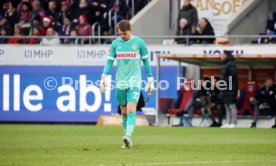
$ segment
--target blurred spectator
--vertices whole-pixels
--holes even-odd
[[[56,0],[50,0],[48,3],[48,10],[46,12],[46,16],[50,18],[51,19],[51,23],[55,30],[58,30],[61,26],[63,21],[62,19],[62,15],[60,11],[58,10],[57,9],[57,5],[55,1]]]
[[[67,1],[69,5],[71,10],[74,11],[78,8],[79,8],[79,4],[80,0],[64,0]]]
[[[254,119],[252,123],[251,128],[256,128],[256,125],[259,118],[260,113],[261,111],[263,115],[269,116],[270,115],[271,117],[276,109],[276,101],[275,97],[276,93],[276,89],[274,85],[273,87],[273,81],[271,78],[267,78],[263,86],[256,92],[255,98],[251,98],[250,100],[254,105]]]
[[[6,32],[8,36],[12,36],[13,35],[13,31],[14,27],[9,23],[7,18],[2,16],[0,16],[0,29],[5,29]]]
[[[199,36],[215,36],[214,30],[212,26],[207,18],[201,18],[194,34],[194,35]],[[197,38],[193,39],[193,44],[214,44],[215,40],[215,38],[214,37],[210,38],[203,37],[201,38]]]
[[[52,27],[52,21],[50,17],[44,17],[43,20],[42,24],[41,35],[44,36],[47,34],[47,29],[50,27]],[[54,30],[55,30],[55,29],[53,26]]]
[[[78,38],[78,34],[76,30],[74,29],[72,29],[70,33],[70,36],[73,37],[68,40],[63,43],[65,44],[81,44],[81,40]]]
[[[25,2],[26,3],[30,6],[27,7],[31,10],[31,5],[29,0],[22,0],[15,6],[16,8],[16,10],[18,14],[22,11],[22,6]]]
[[[41,31],[41,26],[42,28],[41,23],[41,17],[38,15],[32,19],[31,26],[30,30],[29,35],[32,36],[33,28],[34,27],[39,27],[40,29],[40,34],[42,34]],[[45,32],[44,35],[46,34]]]
[[[90,8],[89,9],[88,4],[86,0],[80,0],[78,8],[77,7],[74,11],[73,18],[73,23],[77,25],[79,20],[78,20],[81,15],[85,15],[87,19],[86,19],[91,26],[93,22],[92,21],[92,12]]]
[[[97,3],[97,1],[93,1],[91,8],[93,12],[92,11],[93,17],[92,15],[93,19],[92,22],[94,23],[90,25],[94,26],[93,25],[93,24],[98,23],[100,27],[101,36],[102,34],[103,36],[106,32],[108,35],[109,27],[107,18],[107,2],[102,2],[99,0],[98,1]],[[97,31],[97,26],[96,29]]]
[[[30,39],[28,43],[29,44],[39,44],[41,41],[41,37],[40,39],[41,35],[40,31],[41,31],[39,26],[34,26],[32,29],[32,34],[33,38]],[[34,38],[38,36],[39,36],[38,38]]]
[[[23,17],[23,18],[20,19],[18,25],[20,28],[21,34],[26,36],[29,35],[30,31],[30,26],[31,28],[30,24],[27,19]]]
[[[191,35],[191,29],[190,25],[189,25],[187,20],[185,18],[181,18],[179,21],[179,26],[176,32],[176,35],[179,36],[183,36],[183,38],[176,38],[175,40],[177,44],[188,44],[187,41],[188,41],[185,37],[185,36],[190,35]]]
[[[53,27],[49,27],[47,30],[47,35],[44,37],[40,43],[40,44],[45,45],[58,45],[60,44],[60,40],[59,40],[58,36]]]
[[[217,122],[215,120],[214,116],[212,115],[211,106],[212,103],[211,98],[211,93],[210,89],[211,85],[211,81],[209,77],[203,77],[203,79],[201,81],[201,85],[200,89],[197,94],[195,98],[196,98],[195,100],[200,103],[200,107],[202,115],[202,118],[201,125],[203,121],[206,117],[210,118],[212,122],[211,126],[213,127],[217,126]]]
[[[4,16],[11,25],[13,28],[15,24],[16,23],[18,22],[18,16],[15,8],[14,8],[12,3],[11,0],[8,0],[4,3],[3,8],[4,12]]]
[[[271,43],[276,43],[276,35],[275,30],[274,32],[271,28],[267,27],[265,33],[260,35],[267,35],[270,37],[260,38],[258,39],[258,43],[268,44]]]
[[[21,6],[18,12],[19,14],[19,19],[23,19],[30,20],[32,16],[32,13],[30,4],[27,2],[23,2],[19,5]]]
[[[114,13],[112,19],[115,23],[115,19],[117,23],[118,22],[121,20],[126,19],[127,19],[128,7],[127,9],[126,1],[124,0],[110,0],[109,9],[112,9],[113,11],[113,12],[117,13],[115,17],[115,15]]]
[[[106,9],[107,9],[107,8],[109,4],[110,0],[92,0],[92,5],[100,6]]]
[[[70,10],[70,7],[68,2],[67,1],[63,1],[61,4],[61,12],[62,18],[66,17],[70,19],[71,21],[73,19],[72,10]]]
[[[24,39],[22,34],[21,35],[20,26],[17,24],[16,24],[14,29],[14,33],[12,38],[9,38],[8,43],[11,44],[18,44],[23,43]]]
[[[229,51],[225,50],[221,55],[222,66],[221,71],[221,80],[226,82],[225,83],[228,85],[226,90],[221,90],[219,94],[219,98],[221,99],[224,104],[226,112],[226,124],[221,127],[224,128],[235,128],[237,124],[237,112],[236,103],[238,91],[237,69],[236,66],[234,56],[233,56],[231,51]],[[232,82],[229,81],[232,80]]]
[[[91,36],[92,34],[92,28],[87,21],[87,17],[85,15],[81,15],[79,18],[79,23],[76,28],[77,32],[79,36]],[[87,39],[82,39],[82,43],[85,44],[89,44],[90,39],[85,38]]]
[[[8,38],[4,36],[8,36],[6,35],[8,34],[6,29],[5,28],[1,28],[0,31],[1,36],[0,37],[1,37],[0,40],[0,44],[4,44],[8,43]]]
[[[225,109],[224,104],[220,98],[219,97],[220,90],[218,89],[217,84],[217,82],[221,79],[217,76],[215,76],[213,81],[212,84],[214,84],[214,88],[215,89],[211,90],[211,97],[212,107],[217,109],[218,113],[218,123],[214,123],[210,126],[213,127],[218,127],[222,126],[222,122],[225,114]]]
[[[196,101],[197,93],[198,95],[198,90],[196,89],[192,89],[192,97],[186,107],[176,114],[177,117],[180,117],[180,122],[178,126],[184,126],[185,124],[185,122],[188,126],[192,127],[192,122],[194,111],[201,108],[201,106],[200,102]],[[184,86],[177,92],[177,98],[175,102],[175,108],[179,108],[183,99],[183,91]],[[187,116],[184,116],[184,114],[187,114]],[[189,84],[184,85],[186,86]]]
[[[72,28],[71,21],[68,17],[64,17],[63,22],[62,28],[61,26],[59,33],[59,36],[70,36],[70,33]],[[65,39],[61,39],[61,43],[67,43],[69,39],[67,38],[63,38]]]
[[[102,18],[103,20],[103,16],[104,12],[103,14],[104,9],[102,9],[102,5],[101,7],[98,3],[94,3],[91,5],[92,15],[92,21],[91,25],[92,25],[96,22],[99,22]]]
[[[108,11],[109,3],[107,3],[111,0],[93,0],[92,6],[93,14],[94,20],[93,18],[93,23],[98,22],[100,25],[101,31],[101,35],[109,34],[108,15]],[[92,23],[91,25],[93,25]]]
[[[32,2],[32,7],[33,11],[32,12],[32,16],[30,22],[33,23],[33,19],[39,19],[41,20],[45,15],[45,13],[42,7],[41,6],[40,1],[36,0]],[[32,25],[33,27],[33,24]]]
[[[190,25],[191,25],[192,31],[194,33],[195,33],[196,27],[198,23],[198,18],[197,9],[191,4],[191,0],[182,0],[184,1],[184,5],[180,11],[179,10],[178,19],[178,23],[181,18],[185,18]]]

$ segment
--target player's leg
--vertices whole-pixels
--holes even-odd
[[[123,140],[125,147],[130,148],[133,146],[131,139],[132,138],[132,134],[134,130],[136,123],[136,109],[137,105],[136,103],[128,102],[127,107],[128,114],[127,115],[127,124],[126,133],[124,137],[123,136]]]
[[[127,110],[127,106],[125,105],[120,105],[122,117],[122,124],[124,132],[124,135],[126,135],[127,123],[127,117],[128,115]]]
[[[127,118],[128,120],[127,106],[125,105],[121,105],[120,108],[121,108],[122,120],[122,124],[124,132],[123,143],[122,147],[120,148],[126,149],[124,148],[129,148],[130,144],[129,146],[124,140],[125,136],[126,138],[127,126]]]
[[[132,142],[131,140],[132,136],[136,123],[136,111],[137,105],[140,95],[140,89],[136,88],[132,88],[127,91],[127,102],[128,100],[127,107],[128,114],[127,123],[127,129],[126,136],[123,140],[127,147],[132,147]]]
[[[128,114],[127,125],[127,129],[126,136],[131,139],[132,135],[133,132],[136,124],[136,113],[137,103],[135,103],[129,102],[127,105]]]
[[[124,132],[124,135],[126,135],[127,121],[127,90],[116,89],[116,100],[118,105],[120,105],[121,110],[123,118],[122,123],[123,128]]]

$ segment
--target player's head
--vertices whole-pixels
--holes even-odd
[[[183,0],[184,4],[184,6],[188,6],[191,2],[191,0]]]
[[[270,87],[273,85],[273,79],[271,78],[267,78],[265,81],[265,86]]]
[[[55,32],[53,28],[51,27],[48,28],[46,34],[47,32],[47,36],[54,36],[55,34]]]
[[[226,50],[225,49],[221,55],[220,54],[220,59],[223,61],[227,59],[229,59],[234,58],[232,54],[232,51]]]
[[[125,20],[122,20],[118,22],[117,27],[118,33],[119,35],[122,39],[123,40],[127,41],[128,40],[131,38],[131,30],[132,32],[131,26],[129,21]]]

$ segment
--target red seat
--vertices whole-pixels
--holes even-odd
[[[159,110],[164,113],[167,113],[168,109],[172,108],[173,106],[173,104],[174,98],[160,98],[159,103]]]
[[[187,81],[183,86],[182,92],[183,94],[181,102],[179,108],[173,108],[168,110],[168,114],[176,114],[182,110],[185,109],[188,104],[189,104],[190,100],[192,100],[193,91],[191,85],[191,81]]]
[[[251,97],[255,97],[256,92],[257,90],[257,86],[256,82],[252,81],[248,81],[250,82],[247,82],[247,87],[246,85],[245,94],[246,92],[245,98],[240,109],[238,111],[238,115],[243,115],[244,111],[249,110],[250,110],[251,116],[253,113],[253,111],[249,100]]]

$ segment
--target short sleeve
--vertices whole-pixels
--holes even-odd
[[[141,58],[144,59],[148,58],[148,50],[145,42],[143,41],[145,40],[141,40],[140,44],[141,42],[141,44],[140,48]]]
[[[114,40],[110,46],[109,52],[108,55],[108,59],[113,60],[115,60],[116,56],[116,47],[114,42]]]

